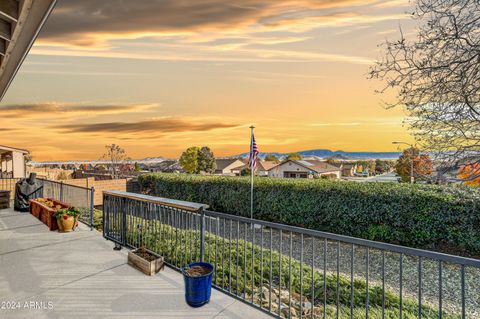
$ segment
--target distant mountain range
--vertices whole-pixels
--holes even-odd
[[[293,153],[298,153],[307,159],[315,159],[320,160],[330,158],[334,158],[340,160],[376,159],[396,159],[400,156],[400,152],[348,152],[340,150],[334,151],[323,149],[318,149],[314,150],[307,150]],[[59,161],[31,162],[32,165],[46,164],[49,165],[54,164],[58,165],[67,164],[78,164],[89,163],[93,165],[98,164],[110,163],[105,160],[74,160],[70,161]],[[126,161],[126,163],[152,164],[164,161],[168,159],[160,156],[158,157],[149,157],[141,159],[134,159]],[[287,157],[289,153],[270,152],[266,153],[259,153],[259,157],[263,159],[266,156],[270,154],[275,155],[278,159],[283,159]],[[237,155],[222,157],[223,158],[236,158],[240,157],[247,158],[249,157],[249,152]]]
[[[299,154],[303,157],[322,159],[331,158],[331,157],[344,160],[353,159],[396,159],[400,156],[400,152],[348,152],[340,150],[333,151],[326,149],[316,149],[314,150],[309,150],[294,152]],[[281,159],[287,157],[289,153],[270,152],[266,153],[259,153],[259,157],[263,159],[267,155],[271,154]],[[243,153],[232,157],[248,157],[250,153]]]

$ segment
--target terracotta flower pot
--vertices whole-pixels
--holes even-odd
[[[70,232],[74,230],[75,226],[75,217],[66,215],[63,215],[63,216],[56,220],[59,228],[59,232]]]

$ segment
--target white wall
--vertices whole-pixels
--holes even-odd
[[[283,178],[285,172],[307,173],[309,178],[310,176],[310,179],[313,175],[308,174],[311,171],[306,168],[293,162],[289,162],[282,164],[275,167],[268,171],[268,176],[270,177]],[[328,175],[333,174],[337,176],[337,178],[341,178],[341,171],[335,171],[331,172],[328,172],[319,174],[315,173],[313,174],[316,175]]]
[[[269,177],[274,177],[283,178],[284,176],[284,172],[291,172],[308,173],[309,170],[293,162],[289,162],[282,164],[278,165],[270,170],[269,173]]]
[[[242,167],[245,165],[242,161],[238,160],[234,161],[234,162],[223,169],[221,174],[224,175],[235,175],[235,173],[231,171],[233,171],[238,168]]]

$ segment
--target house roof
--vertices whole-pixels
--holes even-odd
[[[216,170],[223,170],[232,164],[239,160],[235,158],[231,159],[216,159]]]
[[[57,0],[0,0],[0,101],[2,100],[10,84],[28,53],[55,4]]]
[[[272,161],[257,161],[257,165],[258,163],[261,167],[262,165],[263,170],[267,171],[278,165],[280,165],[279,164]]]
[[[318,173],[322,173],[335,172],[341,171],[340,167],[335,166],[326,162],[319,161],[317,160],[305,161],[299,160],[301,161],[295,161],[296,163],[301,165],[309,169]]]
[[[293,162],[311,171],[313,171],[317,173],[324,173],[341,171],[341,169],[340,168],[323,161],[315,160],[288,160],[278,165],[285,165],[286,163]]]
[[[16,151],[14,152],[19,152],[24,154],[28,154],[29,152],[28,150],[16,148],[2,145],[0,145],[0,153],[7,152]]]
[[[323,161],[315,160],[297,160],[296,163],[318,173],[322,173],[340,171],[342,170],[339,167],[335,166]]]
[[[275,163],[270,161],[265,161],[257,159],[257,171],[260,170],[267,171],[278,165],[278,164]],[[245,163],[244,165],[239,167],[235,167],[233,170],[237,171],[241,171],[249,168],[249,164],[247,159],[246,163],[244,160],[240,160]]]

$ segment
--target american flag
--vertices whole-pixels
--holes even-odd
[[[250,149],[249,166],[253,172],[254,171],[255,171],[257,163],[257,156],[259,152],[258,149],[253,132],[252,135]]]

